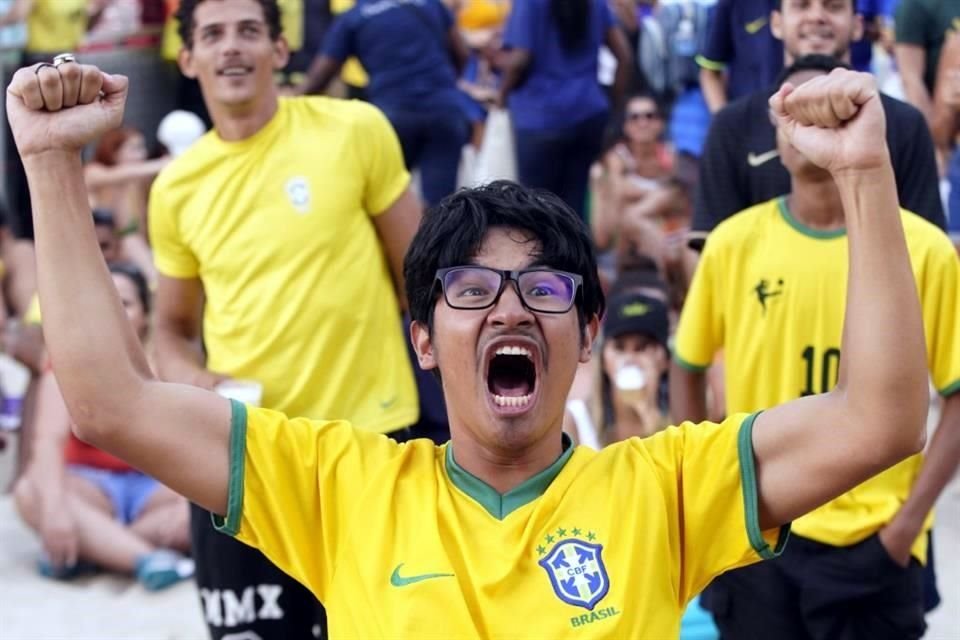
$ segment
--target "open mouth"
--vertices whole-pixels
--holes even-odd
[[[487,374],[487,387],[494,405],[511,413],[520,412],[532,406],[537,380],[537,368],[534,358],[534,349],[521,345],[502,344],[496,347],[494,352],[488,363]]]
[[[219,76],[230,77],[242,77],[248,75],[254,70],[250,67],[239,65],[232,65],[221,69],[217,72]]]

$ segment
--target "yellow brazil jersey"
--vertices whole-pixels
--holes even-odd
[[[31,53],[40,53],[76,50],[83,41],[88,23],[87,0],[35,0],[26,21],[27,27],[27,39],[26,50]]]
[[[756,480],[751,436],[753,416],[732,416],[723,424],[684,425],[643,440],[633,438],[600,451],[570,445],[552,466],[502,496],[458,465],[452,448],[421,439],[401,445],[381,435],[358,431],[345,422],[313,423],[233,402],[230,479],[227,515],[216,522],[221,530],[261,550],[277,566],[308,587],[327,608],[331,638],[677,638],[684,606],[718,573],[775,555],[786,541],[787,527],[762,532],[758,525]]]
[[[837,382],[847,283],[848,247],[845,231],[826,232],[809,229],[792,217],[782,197],[750,208],[723,222],[709,237],[683,310],[676,337],[675,358],[681,365],[696,370],[708,366],[717,350],[724,348],[727,411],[732,413],[761,410],[804,395],[830,391]],[[929,368],[934,384],[943,396],[960,391],[960,262],[946,235],[911,212],[900,212],[922,304]],[[890,521],[908,495],[923,461],[919,454],[877,476],[794,523],[795,533],[831,545],[846,546],[864,539]],[[913,548],[915,556],[925,562],[927,537],[921,534]]]
[[[282,99],[274,118],[250,139],[228,143],[211,131],[160,173],[151,190],[149,215],[151,239],[159,273],[173,278],[202,280],[206,297],[203,326],[209,369],[242,379],[255,379],[264,385],[263,406],[315,418],[347,417],[363,428],[385,432],[408,426],[418,419],[418,403],[393,281],[372,219],[395,202],[409,185],[398,140],[380,111],[364,103],[315,97]]]

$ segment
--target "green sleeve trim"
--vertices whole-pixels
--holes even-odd
[[[945,398],[950,396],[960,391],[960,380],[958,380],[938,391],[940,395]]]
[[[764,537],[759,522],[759,508],[758,491],[752,437],[752,430],[756,419],[761,413],[757,412],[746,417],[741,425],[738,437],[738,454],[741,472],[741,478],[744,501],[747,534],[749,542],[756,553],[765,560],[774,558],[781,554],[789,536],[790,527],[789,523],[782,526],[775,548],[771,549]]]
[[[725,70],[726,64],[716,61],[711,60],[701,55],[697,55],[695,58],[696,63],[701,67],[710,70],[719,72]]]
[[[693,373],[704,373],[709,367],[709,365],[697,365],[687,361],[680,357],[674,349],[673,356],[673,360],[682,368]]]
[[[241,521],[243,501],[247,420],[247,414],[246,405],[231,398],[231,430],[229,446],[230,465],[229,472],[227,514],[225,518],[212,514],[213,525],[216,530],[233,537],[238,534]]]

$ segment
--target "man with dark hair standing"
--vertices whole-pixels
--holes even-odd
[[[710,127],[700,164],[700,176],[695,197],[694,214],[689,240],[690,246],[699,249],[712,229],[723,220],[737,212],[790,191],[790,176],[778,158],[775,129],[770,122],[767,101],[776,89],[771,87],[742,98],[716,113]],[[937,168],[931,136],[923,116],[913,107],[881,94],[881,101],[891,124],[886,131],[901,206],[929,220],[942,229],[946,226],[939,190]],[[774,35],[783,41],[785,62],[788,67],[798,58],[813,54],[827,55],[850,64],[850,44],[862,36],[862,19],[855,11],[853,0],[777,0],[770,16],[770,26]]]
[[[401,261],[420,218],[419,202],[409,191],[409,178],[395,134],[382,114],[370,105],[323,98],[278,98],[273,72],[284,67],[288,58],[276,0],[182,0],[178,15],[182,47],[178,61],[184,74],[198,80],[214,127],[157,178],[151,193],[149,217],[159,279],[155,341],[159,373],[164,379],[213,389],[229,378],[261,386],[263,407],[315,418],[346,416],[363,428],[405,439],[418,414],[416,391],[402,335],[398,287],[402,287]],[[195,506],[192,516],[192,535],[205,618],[215,639],[246,632],[265,638],[311,638],[323,630],[322,612],[312,594],[257,552],[215,532],[206,512]],[[282,291],[282,306],[265,302]]]
[[[90,140],[122,122],[127,79],[73,62],[20,69],[7,92],[7,111],[34,195],[40,291],[52,364],[79,437],[143,470],[216,514],[220,530],[258,548],[309,588],[329,609],[333,638],[406,637],[426,633],[455,637],[625,637],[676,638],[684,605],[715,575],[781,551],[788,522],[923,448],[927,398],[922,317],[897,206],[892,171],[885,146],[876,144],[886,124],[872,77],[843,71],[780,91],[770,102],[785,137],[838,183],[851,244],[844,358],[837,389],[755,414],[730,416],[723,424],[680,425],[646,439],[632,438],[598,452],[571,445],[562,432],[564,407],[577,366],[590,358],[604,304],[587,226],[554,195],[503,182],[453,195],[425,217],[406,257],[404,271],[413,322],[410,335],[422,367],[439,371],[450,415],[451,441],[439,447],[422,438],[402,444],[342,421],[312,421],[237,402],[199,388],[157,381],[131,333],[94,241],[79,153]],[[80,98],[65,108],[63,96]]]
[[[918,640],[924,632],[924,566],[929,560],[928,535],[933,505],[960,463],[960,262],[948,238],[939,229],[909,212],[900,212],[922,306],[930,377],[944,400],[944,410],[927,454],[912,457],[794,522],[790,547],[775,561],[728,572],[716,578],[704,596],[725,640],[771,637],[780,640]],[[755,411],[834,388],[841,366],[841,348],[849,228],[844,222],[842,196],[834,179],[790,144],[784,131],[778,130],[777,148],[792,180],[792,193],[750,208],[726,220],[709,236],[678,325],[671,384],[671,414],[677,419],[697,421],[706,415],[706,370],[718,350],[724,351],[725,397],[727,412]],[[799,60],[785,72],[786,82],[795,85],[821,77],[838,65],[831,57],[811,56]],[[872,219],[866,224],[889,224]]]

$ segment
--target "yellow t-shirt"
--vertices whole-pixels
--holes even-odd
[[[357,58],[353,57],[346,60],[341,68],[341,79],[347,84],[356,87],[362,88],[367,86],[369,82],[368,75]],[[345,12],[350,9],[356,4],[356,0],[330,0],[330,5],[331,13],[335,16]]]
[[[677,638],[684,606],[717,574],[779,553],[789,528],[759,531],[752,439],[753,416],[735,415],[722,424],[683,425],[642,440],[633,438],[599,451],[569,445],[555,464],[503,496],[456,464],[452,448],[421,439],[401,445],[381,435],[358,431],[345,422],[312,422],[233,402],[228,510],[225,519],[215,519],[221,530],[263,551],[278,567],[308,587],[327,608],[331,638],[600,638]]]
[[[848,247],[845,231],[821,232],[806,228],[790,214],[782,197],[753,207],[725,221],[710,235],[688,295],[677,330],[675,358],[680,364],[695,370],[709,366],[716,351],[724,348],[727,410],[732,413],[761,410],[804,395],[829,391],[837,382],[847,285]],[[922,305],[929,367],[935,385],[944,397],[960,390],[960,262],[946,235],[911,212],[900,212]],[[921,454],[907,459],[795,522],[793,532],[827,544],[846,546],[863,540],[889,522],[906,499],[923,463]],[[920,561],[926,561],[926,535],[920,535],[912,550]]]
[[[83,41],[88,25],[87,0],[34,0],[32,8],[26,19],[27,29],[27,39],[26,50],[31,53],[44,53],[76,50]]]
[[[149,222],[158,272],[173,278],[202,280],[206,296],[203,324],[209,369],[243,379],[255,379],[264,385],[263,406],[314,418],[346,417],[361,427],[385,433],[413,424],[418,416],[418,400],[402,331],[400,311],[390,271],[372,219],[390,207],[410,184],[397,138],[384,116],[369,104],[318,97],[281,99],[276,115],[262,130],[244,141],[226,142],[210,131],[160,174],[151,189]]]

